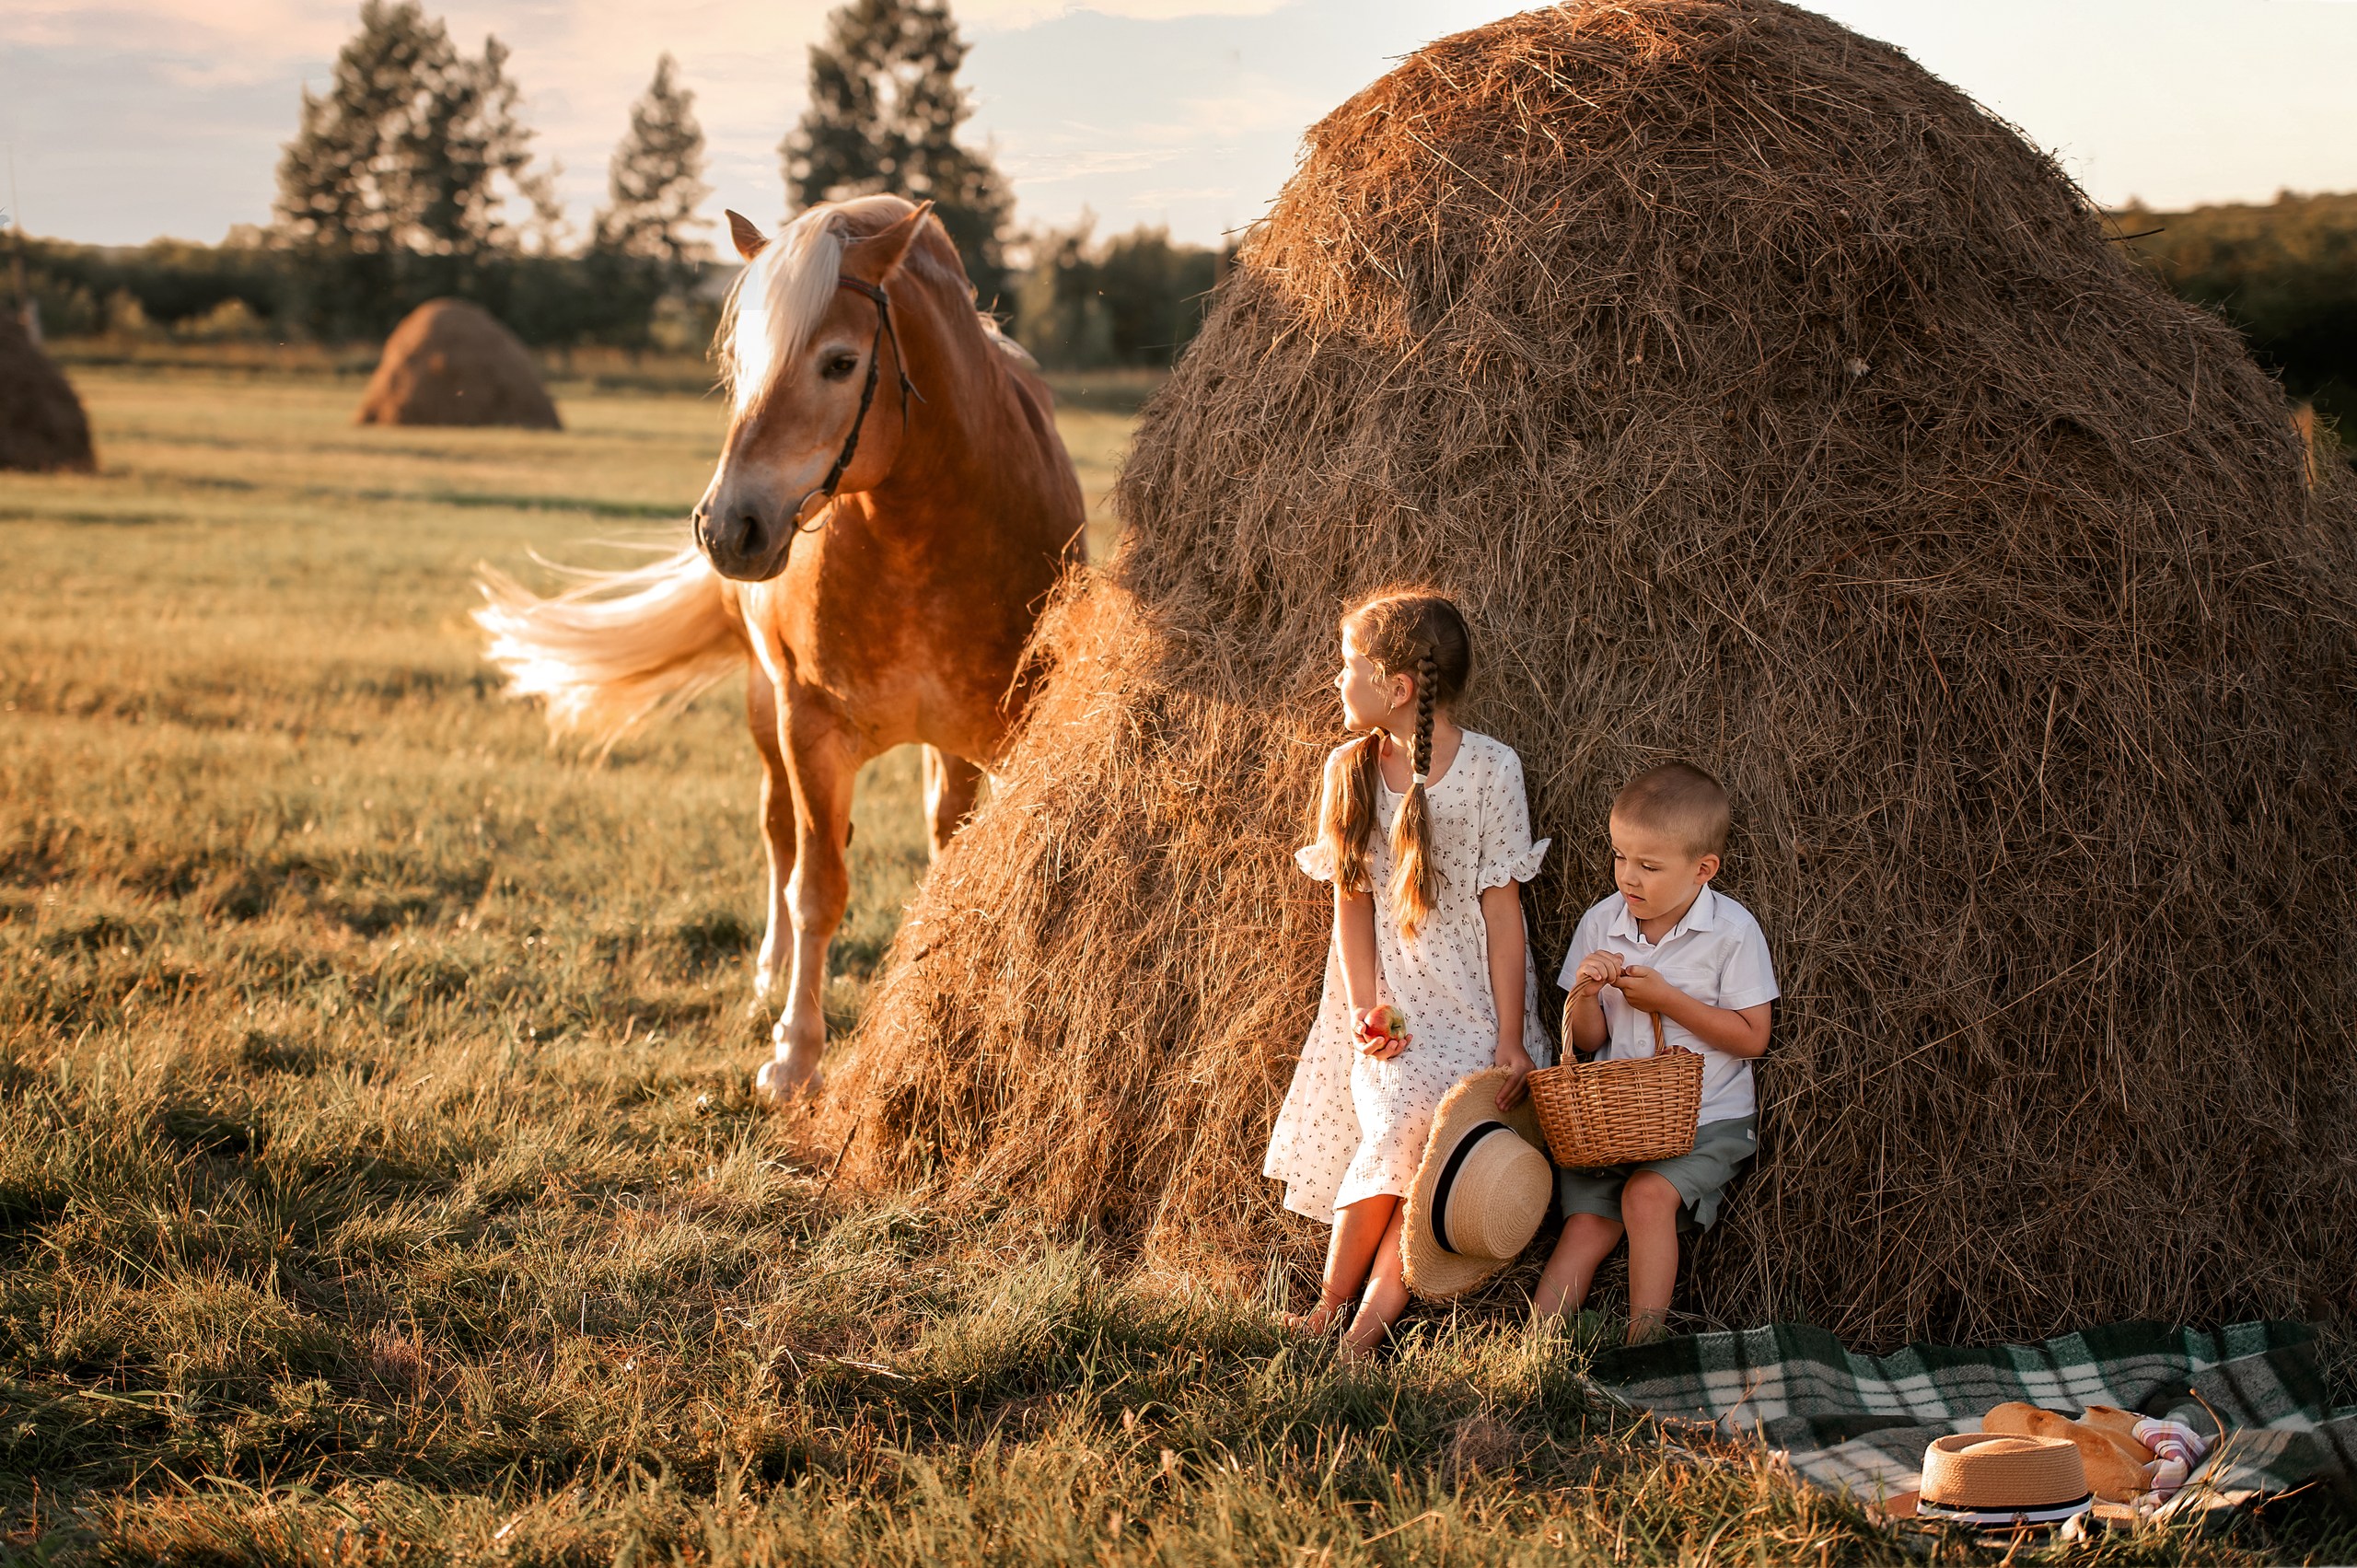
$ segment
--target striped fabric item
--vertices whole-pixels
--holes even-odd
[[[2154,1457],[2150,1469],[2152,1493],[2157,1501],[2166,1503],[2187,1483],[2196,1467],[2207,1455],[2212,1445],[2208,1439],[2183,1423],[2147,1417],[2138,1422],[2132,1430],[2133,1439],[2152,1451]]]
[[[1823,1329],[1794,1324],[1681,1337],[1599,1354],[1589,1373],[1593,1382],[1627,1407],[1675,1423],[1705,1423],[1782,1452],[1802,1476],[1871,1502],[1916,1491],[1925,1446],[1945,1433],[1978,1431],[1984,1412],[2015,1400],[2073,1416],[2090,1405],[2107,1404],[2179,1425],[2210,1446],[2198,1461],[2190,1444],[2161,1456],[2187,1460],[2190,1472],[2162,1513],[2230,1506],[2316,1483],[2357,1504],[2357,1406],[2332,1407],[2311,1327],[2293,1322],[2248,1322],[2207,1331],[2131,1321],[2020,1346],[1957,1347],[1916,1344],[1885,1356],[1857,1354]]]

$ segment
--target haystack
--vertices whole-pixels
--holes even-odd
[[[68,380],[29,335],[13,311],[0,310],[0,470],[92,471],[96,465],[87,417]]]
[[[1254,1274],[1271,1243],[1311,1271],[1323,1236],[1281,1214],[1257,1161],[1317,997],[1329,909],[1286,853],[1305,838],[1319,760],[1337,738],[1335,612],[1376,584],[1423,579],[1462,597],[1481,659],[1468,721],[1519,749],[1552,857],[1527,903],[1550,973],[1582,908],[1610,890],[1601,830],[1610,794],[1637,767],[1685,756],[1730,783],[1740,824],[1724,884],[1762,919],[1785,991],[1762,1079],[1763,1155],[1681,1283],[1681,1305],[1736,1323],[1802,1314],[1854,1338],[2038,1336],[2105,1318],[2350,1313],[2357,1289],[2356,850],[2356,505],[2343,475],[2310,494],[2285,399],[2219,320],[2169,299],[2133,272],[2080,192],[2017,134],[1891,49],[1773,0],[1593,0],[1521,16],[1432,45],[1324,119],[1177,373],[1145,412],[1116,499],[1128,531],[1109,568],[1057,609],[1043,635],[1051,675],[993,798],[923,888],[839,1085],[871,1174],[946,1181]]]
[[[436,299],[419,307],[401,321],[388,340],[355,423],[417,425],[503,425],[539,429],[561,429],[560,420],[523,343],[487,312],[464,299]]]

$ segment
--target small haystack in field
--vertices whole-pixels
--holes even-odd
[[[1318,999],[1328,892],[1293,869],[1337,715],[1335,614],[1377,584],[1423,579],[1459,596],[1478,628],[1471,723],[1519,749],[1550,860],[1527,901],[1550,974],[1582,909],[1610,890],[1603,832],[1608,798],[1633,769],[1683,756],[1726,779],[1740,811],[1724,885],[1761,918],[1785,989],[1761,1082],[1763,1153],[1681,1283],[1681,1304],[1739,1323],[1802,1314],[1859,1341],[2043,1335],[2105,1318],[2346,1314],[2357,1306],[2357,498],[2345,473],[2309,488],[2286,401],[2226,327],[2141,278],[2077,190],[2020,136],[1893,50],[1773,0],[1592,0],[1530,13],[1431,45],[1326,118],[1175,376],[1145,412],[1117,498],[1128,531],[1111,566],[1061,604],[1042,633],[1048,679],[993,797],[923,885],[838,1085],[873,1176],[947,1180],[1255,1275],[1271,1241],[1311,1272],[1324,1243],[1256,1175],[1266,1134]]]
[[[557,430],[562,424],[524,343],[490,314],[472,303],[446,297],[418,307],[390,333],[354,423],[415,425],[499,425]]]
[[[95,457],[87,418],[70,383],[11,311],[0,311],[0,470],[93,471]]]

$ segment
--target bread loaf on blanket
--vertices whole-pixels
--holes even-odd
[[[2091,1491],[2100,1501],[2130,1503],[2147,1491],[2152,1451],[2133,1437],[2136,1414],[2107,1406],[2092,1407],[2078,1420],[2022,1402],[2008,1402],[1990,1411],[1982,1419],[1982,1431],[1993,1434],[2065,1438],[2080,1449]]]

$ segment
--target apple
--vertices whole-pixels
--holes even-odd
[[[1370,1031],[1384,1038],[1396,1040],[1405,1037],[1407,1027],[1405,1016],[1396,1005],[1385,1005],[1374,1010],[1374,1016],[1369,1026]]]

